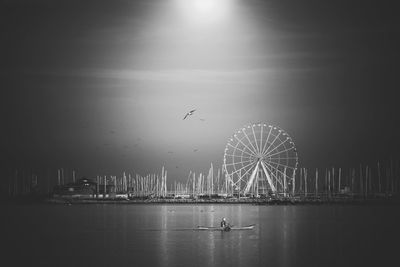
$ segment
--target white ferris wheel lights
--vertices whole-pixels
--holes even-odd
[[[291,183],[295,173],[298,163],[297,151],[292,139],[284,130],[279,127],[260,123],[253,123],[245,126],[236,132],[228,141],[224,153],[224,170],[232,185],[238,186],[238,193],[243,194],[253,193],[257,196],[260,192],[271,191],[277,193],[288,191],[286,185]]]

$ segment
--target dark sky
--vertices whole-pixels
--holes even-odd
[[[1,120],[0,143],[2,161],[10,168],[75,168],[83,175],[118,174],[125,170],[142,174],[158,172],[164,163],[172,178],[185,179],[189,171],[206,172],[211,162],[220,167],[226,142],[236,129],[250,122],[263,122],[279,125],[291,135],[298,149],[300,166],[313,167],[350,166],[398,157],[400,125],[397,91],[400,84],[399,75],[400,19],[394,1],[290,1],[224,0],[199,4],[200,0],[84,1],[17,0],[0,2],[0,54]],[[187,120],[182,120],[185,113],[194,107],[198,110]]]

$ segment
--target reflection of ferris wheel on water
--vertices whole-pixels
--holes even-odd
[[[265,124],[258,123],[256,124],[249,124],[238,130],[234,134],[228,141],[225,149],[224,158],[224,169],[227,178],[230,182],[234,191],[242,195],[253,194],[253,195],[266,194],[269,192],[276,193],[286,193],[294,177],[298,162],[296,147],[290,136],[283,130],[277,126],[273,126]]]

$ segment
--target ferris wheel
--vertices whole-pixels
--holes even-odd
[[[244,195],[250,194],[257,195],[270,193],[286,193],[294,178],[298,163],[297,151],[294,143],[292,139],[284,130],[279,127],[260,123],[256,124],[249,124],[238,130],[228,140],[224,154],[224,162],[223,164],[226,177],[230,183],[233,190],[239,194]]]

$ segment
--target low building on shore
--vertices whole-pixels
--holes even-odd
[[[69,184],[55,186],[53,192],[53,197],[58,198],[99,198],[97,197],[104,198],[115,197],[115,189],[114,185],[99,185],[91,179],[85,178],[81,178],[75,183],[67,183]]]

